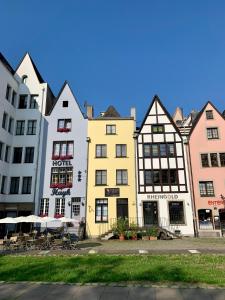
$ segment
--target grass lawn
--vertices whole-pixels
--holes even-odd
[[[134,256],[96,255],[74,256],[76,257],[62,256],[36,257],[37,256],[0,256],[0,280],[11,281],[36,281],[55,282],[80,283],[103,282],[139,282],[146,281],[158,283],[182,282],[186,283],[207,284],[221,286],[225,286],[225,256],[221,255],[188,255],[164,255]]]

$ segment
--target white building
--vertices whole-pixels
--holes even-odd
[[[43,142],[44,116],[49,110],[53,103],[54,97],[47,83],[45,83],[28,53],[24,56],[16,70],[12,68],[2,54],[0,54],[0,153],[0,218],[6,216],[14,216],[27,215],[33,212],[40,199],[40,191],[41,165],[43,153]]]
[[[192,205],[187,165],[187,155],[181,135],[175,124],[169,114],[164,107],[156,95],[151,104],[137,135],[137,184],[138,188],[137,205],[139,224],[141,226],[158,225],[172,232],[190,236],[194,236],[193,222]]]
[[[80,221],[85,217],[86,189],[87,152],[87,119],[83,114],[67,82],[65,82],[56,100],[55,104],[46,118],[45,129],[47,133],[46,156],[42,162],[43,168],[43,196],[39,204],[37,213],[41,215],[46,215],[57,218],[64,216],[69,218],[73,218]]]

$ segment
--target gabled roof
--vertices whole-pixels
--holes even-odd
[[[27,55],[28,55],[30,59],[35,72],[37,77],[39,81],[39,83],[45,83],[45,82],[37,68],[29,53],[27,51],[25,54],[18,65],[15,71],[16,72],[20,66],[26,56]]]
[[[171,116],[167,110],[162,103],[159,97],[157,96],[159,95],[155,95],[153,98],[153,99],[146,114],[142,123],[139,129],[139,133],[140,133],[142,129],[145,124],[147,117],[148,117],[154,103],[157,102],[158,102],[166,115],[169,119],[171,123],[174,127],[179,136],[181,137],[181,134],[177,126],[173,120]]]
[[[112,118],[110,117],[115,118],[119,118],[121,117],[119,113],[117,111],[114,106],[110,105],[107,109],[103,116],[104,118],[108,117]]]
[[[83,113],[77,100],[73,93],[73,92],[68,82],[66,81],[65,81],[60,90],[56,98],[55,99],[54,103],[48,114],[49,115],[51,114],[62,93],[66,86],[68,85],[69,88],[74,98],[76,103],[77,103],[79,109],[84,118],[86,118],[86,115]]]
[[[7,60],[0,51],[0,60],[2,63],[8,70],[13,76],[15,72],[14,70],[11,66]]]
[[[190,137],[191,135],[198,123],[208,104],[212,106],[215,111],[220,115],[223,120],[224,118],[224,117],[220,112],[213,104],[211,101],[208,101],[204,106],[200,112],[198,114],[195,119],[193,123],[193,125],[190,131],[190,135],[189,133]]]

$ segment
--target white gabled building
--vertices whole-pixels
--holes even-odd
[[[43,134],[44,116],[52,106],[54,97],[47,83],[43,80],[34,63],[28,53],[23,58],[16,70],[12,68],[2,54],[0,54],[0,153],[0,218],[6,216],[14,216],[27,215],[33,213],[36,205],[39,201],[40,193],[41,163],[44,149],[43,146]]]
[[[172,119],[162,104],[159,98],[155,95],[142,124],[137,134],[137,185],[138,189],[137,202],[138,218],[140,226],[158,225],[172,232],[190,236],[194,236],[192,208],[192,203],[188,176],[187,159],[185,146],[180,133]]]
[[[56,100],[55,104],[50,112],[45,121],[45,131],[47,132],[46,141],[46,158],[42,161],[43,167],[43,190],[38,207],[38,215],[46,215],[59,218],[63,216],[81,221],[85,217],[86,195],[86,182],[87,160],[87,119],[83,114],[67,82],[65,82]]]

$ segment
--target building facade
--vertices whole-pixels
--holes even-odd
[[[2,54],[0,56],[0,152],[0,217],[27,215],[33,213],[39,201],[40,193],[41,163],[43,155],[43,123],[44,115],[52,105],[53,95],[47,83],[45,83],[28,53],[24,56],[16,70],[12,68]]]
[[[144,226],[158,225],[172,232],[190,236],[194,236],[192,208],[192,202],[189,183],[187,164],[187,156],[182,137],[177,127],[157,96],[155,96],[150,106],[142,124],[137,134],[137,177],[138,185],[137,205],[139,225]]]
[[[89,115],[88,126],[88,178],[87,201],[87,208],[86,212],[87,220],[87,234],[91,237],[99,236],[109,231],[118,217],[128,218],[132,221],[136,221],[136,206],[135,151],[134,135],[135,127],[135,123],[134,110],[132,117],[125,118],[121,117],[113,107],[109,107],[106,112],[96,119]]]
[[[198,116],[195,123],[192,128],[190,135],[189,142],[190,160],[191,164],[192,176],[193,193],[195,201],[195,206],[196,222],[198,230],[200,236],[212,234],[217,235],[221,235],[221,223],[225,226],[225,121],[222,115],[211,102],[208,102],[201,111]]]
[[[42,216],[49,216],[58,218],[63,216],[74,219],[78,221],[84,220],[85,216],[86,196],[86,183],[87,161],[87,144],[86,140],[87,134],[87,119],[83,114],[67,82],[65,82],[48,116],[46,116],[46,122],[45,126],[47,134],[46,139],[46,156],[44,161],[42,161],[43,173],[43,187],[37,213]]]

